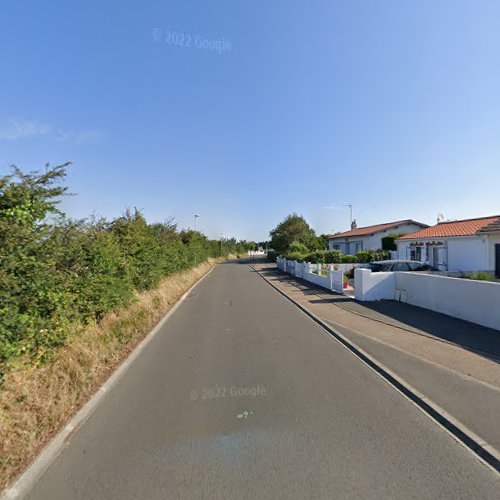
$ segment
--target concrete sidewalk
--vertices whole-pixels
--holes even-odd
[[[350,298],[329,292],[302,280],[280,271],[273,264],[256,264],[255,269],[281,291],[319,318],[329,324],[347,338],[401,377],[463,424],[498,450],[500,450],[500,427],[497,422],[500,411],[500,332],[426,310],[391,301],[367,304],[357,302]]]

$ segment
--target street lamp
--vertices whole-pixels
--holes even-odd
[[[201,217],[200,216],[199,214],[195,214],[194,217],[194,230],[196,233],[197,229],[197,218]],[[194,242],[194,262],[196,268],[197,263],[196,244],[196,239]],[[196,235],[193,236],[196,238]]]

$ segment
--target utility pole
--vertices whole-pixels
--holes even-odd
[[[349,207],[350,209],[350,222],[352,228],[353,218],[353,211],[352,211],[353,209],[352,204],[346,204],[343,206]]]
[[[333,206],[329,208],[335,208],[335,206],[339,207],[340,206],[349,207],[350,211],[350,225],[352,229],[353,217],[353,205],[351,204],[342,204],[340,205],[331,205]]]

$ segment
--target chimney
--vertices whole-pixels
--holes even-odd
[[[354,219],[351,224],[351,230],[353,230],[357,229],[357,223],[355,219]]]

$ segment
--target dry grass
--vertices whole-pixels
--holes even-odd
[[[51,361],[38,369],[21,362],[12,367],[5,376],[3,387],[0,393],[0,490],[6,487],[31,461],[44,445],[91,396],[117,366],[191,286],[216,264],[217,260],[209,260],[196,268],[166,278],[156,290],[137,295],[137,301],[130,307],[105,317],[99,325],[83,328],[77,326],[65,346],[57,350]]]

